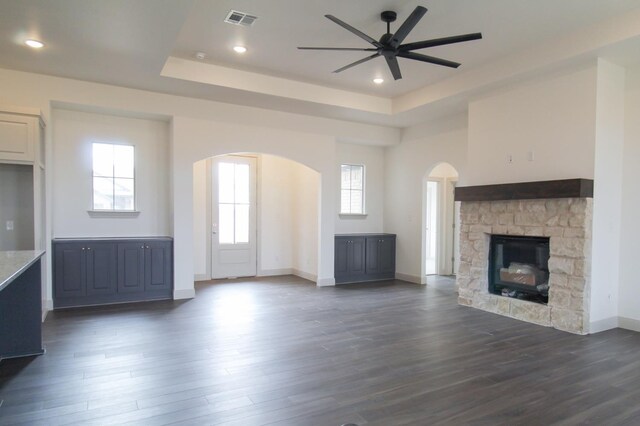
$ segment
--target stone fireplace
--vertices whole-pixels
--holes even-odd
[[[593,190],[593,181],[582,179],[557,181],[533,182],[515,184],[462,187],[456,189],[456,201],[461,201],[460,216],[460,261],[457,277],[460,304],[469,306],[529,322],[579,334],[586,334],[589,328],[590,279]],[[547,277],[541,274],[538,279],[541,285],[546,278],[548,300],[525,300],[517,290],[497,294],[494,287],[490,292],[489,279],[490,275],[489,262],[492,236],[520,236],[548,238]],[[499,265],[505,269],[508,265]]]

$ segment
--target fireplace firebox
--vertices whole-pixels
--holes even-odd
[[[548,304],[549,282],[549,276],[548,261],[550,256],[549,237],[534,237],[498,235],[491,235],[489,258],[489,293],[544,304]]]

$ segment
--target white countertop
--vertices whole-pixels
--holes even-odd
[[[0,292],[30,266],[40,258],[44,254],[44,250],[24,250],[20,251],[0,251]]]

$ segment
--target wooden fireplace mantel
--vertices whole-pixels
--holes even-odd
[[[455,201],[490,201],[513,200],[536,199],[569,198],[592,198],[594,181],[590,179],[567,179],[563,180],[542,181],[475,186],[459,187],[455,187]]]

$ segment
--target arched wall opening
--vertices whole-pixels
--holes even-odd
[[[194,215],[193,176],[193,164],[202,159],[234,153],[260,153],[283,157],[304,165],[316,171],[319,175],[319,205],[317,257],[317,286],[335,285],[333,265],[334,248],[333,244],[335,223],[336,182],[337,180],[335,138],[323,135],[266,127],[250,126],[240,123],[221,122],[183,117],[174,117],[171,124],[171,175],[173,208],[172,233],[174,237],[174,299],[194,298],[194,240],[193,219]]]
[[[193,164],[193,202],[194,280],[198,281],[224,277],[225,271],[216,270],[217,251],[219,234],[214,223],[213,214],[216,208],[213,187],[218,184],[214,166],[215,161],[231,161],[235,158],[254,159],[256,169],[254,217],[255,230],[248,245],[255,248],[254,270],[245,275],[267,276],[292,274],[316,282],[318,274],[318,256],[320,201],[320,173],[300,163],[281,156],[259,153],[236,153],[229,155],[217,156],[198,161]]]
[[[456,275],[459,258],[459,203],[454,202],[454,191],[459,179],[458,170],[452,165],[446,162],[440,162],[427,172],[423,178],[422,197],[423,201],[422,228],[422,273],[423,277],[431,275]]]

